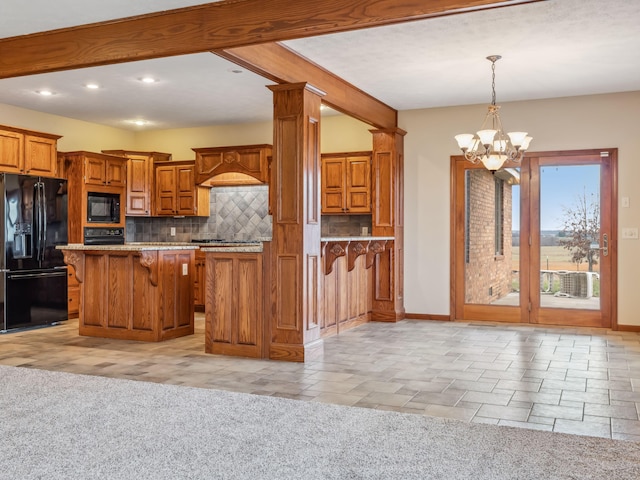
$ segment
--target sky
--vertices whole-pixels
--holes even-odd
[[[599,193],[600,165],[546,166],[541,168],[540,188],[541,230],[561,230],[563,223],[563,207],[570,208],[576,205],[578,197],[586,192],[588,198]],[[513,231],[519,231],[520,204],[519,199],[520,189],[516,187],[514,191],[513,206]]]

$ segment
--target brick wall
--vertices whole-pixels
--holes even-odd
[[[506,181],[502,182],[503,194],[503,223],[502,236],[503,250],[501,255],[496,255],[495,244],[495,189],[497,184],[494,175],[483,169],[468,170],[467,183],[468,207],[466,223],[468,235],[467,244],[468,250],[465,262],[465,303],[488,304],[506,295],[511,291],[512,266],[512,248],[511,244],[512,228],[512,186]]]

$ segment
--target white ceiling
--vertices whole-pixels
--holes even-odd
[[[496,68],[497,102],[640,90],[640,0],[548,0],[541,2],[438,18],[398,25],[289,41],[286,45],[398,110],[484,103],[491,101],[491,70],[486,55],[497,54],[503,55]],[[87,121],[129,129],[161,129],[270,120],[272,115],[272,95],[264,86],[273,83],[250,72],[234,73],[236,66],[210,53],[184,56],[0,80],[0,102]],[[1,0],[0,5],[0,37],[7,37],[205,3],[201,0],[56,0]],[[138,79],[145,75],[154,75],[160,81],[151,85],[142,84]],[[99,83],[103,88],[91,92],[83,86],[90,81]],[[53,90],[55,95],[44,98],[34,92],[46,88]],[[149,120],[149,125],[139,128],[130,122],[135,119]]]

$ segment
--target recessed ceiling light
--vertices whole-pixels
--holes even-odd
[[[84,86],[88,89],[99,89],[100,87],[100,85],[96,83],[88,83]]]
[[[44,90],[40,90],[36,91],[36,93],[42,96],[51,96],[55,94],[50,90],[46,89],[42,89]]]
[[[145,77],[140,78],[140,81],[144,83],[148,83],[149,84],[158,82],[156,81],[158,80],[154,78],[149,76],[145,76]]]
[[[136,119],[138,120],[132,120],[131,122],[138,126],[143,126],[148,124],[149,122],[146,121],[141,119]]]

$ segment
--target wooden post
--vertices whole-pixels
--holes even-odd
[[[272,303],[268,355],[272,359],[304,362],[312,357],[322,353],[319,320],[322,314],[321,279],[322,273],[320,231],[320,106],[323,93],[305,82],[270,86],[274,96],[274,135],[273,158],[271,169],[271,209],[273,217],[272,257]]]
[[[394,236],[393,242],[387,242],[385,251],[376,256],[374,267],[373,304],[371,320],[393,322],[403,319],[405,315],[403,275],[404,235],[404,185],[403,181],[404,169],[403,142],[406,132],[398,128],[371,130],[373,137],[372,181],[372,236]]]

